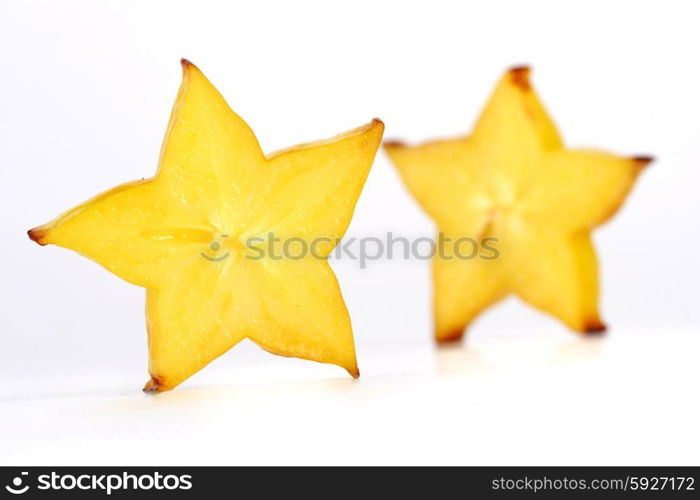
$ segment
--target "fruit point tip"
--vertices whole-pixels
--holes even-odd
[[[462,341],[464,334],[464,329],[456,329],[445,334],[437,335],[435,336],[438,346],[448,346],[457,344]]]
[[[383,142],[383,145],[384,149],[391,149],[403,147],[405,144],[404,142],[397,140],[388,140]]]
[[[531,67],[528,65],[518,65],[510,68],[507,73],[510,77],[513,84],[523,90],[529,90],[531,87],[530,81],[530,77]]]
[[[42,229],[38,228],[33,228],[27,231],[27,234],[30,239],[40,245],[43,246],[47,244],[44,240],[45,232],[41,230]]]
[[[638,155],[640,156],[635,156],[631,158],[632,161],[641,169],[642,169],[648,166],[653,162],[655,161],[655,157],[648,155]]]
[[[142,389],[144,393],[149,394],[156,394],[163,391],[160,388],[162,384],[159,378],[155,377],[151,377],[149,381],[145,385]]]
[[[596,321],[589,324],[585,325],[582,331],[583,334],[588,337],[601,337],[607,333],[607,326],[603,323],[599,321]]]

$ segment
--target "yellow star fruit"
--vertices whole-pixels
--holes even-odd
[[[359,376],[350,321],[336,278],[325,258],[345,231],[381,140],[384,126],[379,119],[331,139],[300,145],[265,156],[250,128],[230,107],[197,67],[183,59],[183,79],[167,129],[157,173],[153,178],[127,183],[95,197],[46,224],[29,231],[30,238],[42,245],[52,244],[71,249],[99,263],[125,281],[147,288],[147,316],[150,380],[143,390],[157,392],[170,390],[245,338],[276,354],[335,364],[344,368],[354,377]],[[294,240],[315,250],[289,257],[262,251],[280,249],[280,243],[270,244],[272,239]]]
[[[599,286],[597,261],[590,237],[591,230],[609,219],[621,205],[640,172],[653,160],[649,157],[622,157],[594,150],[567,150],[552,121],[532,88],[527,67],[518,67],[507,72],[497,85],[479,119],[471,136],[410,146],[395,142],[386,143],[385,148],[411,193],[436,223],[442,236],[433,264],[435,333],[439,342],[458,340],[477,315],[512,292],[534,307],[558,318],[572,329],[584,333],[602,332],[605,328],[598,311]],[[474,259],[468,248],[460,249],[460,237],[481,240],[493,238],[489,244],[498,250],[497,258],[482,250]]]

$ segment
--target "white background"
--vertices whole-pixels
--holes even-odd
[[[700,464],[698,265],[700,66],[697,6],[690,2],[367,2],[18,2],[3,0],[0,4],[0,237],[0,464]],[[374,262],[366,271],[345,260],[334,264],[353,320],[362,379],[352,382],[339,368],[269,355],[244,342],[172,392],[149,398],[139,391],[147,376],[143,290],[125,283],[89,261],[58,247],[41,248],[27,239],[26,230],[118,183],[152,175],[172,103],[180,81],[180,56],[196,62],[255,131],[266,151],[336,134],[380,116],[387,125],[385,137],[415,141],[467,133],[499,75],[512,64],[531,63],[535,85],[571,146],[595,146],[626,154],[654,154],[659,160],[643,175],[625,207],[613,221],[595,234],[603,271],[603,314],[612,331],[603,340],[586,340],[512,299],[490,310],[474,325],[464,346],[437,350],[431,340],[429,265],[422,261]],[[407,194],[384,154],[379,152],[348,235],[430,235],[434,228]]]

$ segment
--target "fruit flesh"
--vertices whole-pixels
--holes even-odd
[[[274,353],[339,365],[355,377],[359,376],[350,321],[338,284],[326,260],[310,256],[300,259],[251,258],[249,239],[259,237],[263,248],[272,234],[276,239],[300,238],[308,243],[320,237],[332,242],[317,246],[317,255],[326,256],[346,229],[384,131],[379,119],[333,138],[299,146],[265,157],[250,127],[229,108],[228,104],[198,68],[183,59],[183,81],[169,122],[155,178],[128,183],[102,194],[28,233],[39,244],[53,244],[77,251],[131,283],[147,288],[147,315],[150,379],[144,390],[161,392],[173,388],[246,337]]]
[[[441,259],[438,254],[433,262],[435,334],[438,341],[460,340],[465,328],[483,311],[512,292],[536,308],[556,317],[578,332],[598,332],[604,329],[598,310],[599,289],[597,259],[590,240],[590,231],[610,218],[621,205],[641,171],[652,159],[647,157],[628,158],[592,150],[568,150],[530,83],[528,67],[509,70],[497,85],[478,121],[471,136],[413,146],[392,142],[385,143],[385,148],[408,188],[443,233],[455,239],[466,236],[476,238],[493,237],[498,239],[499,257],[494,260]],[[443,255],[449,254],[450,248],[443,248]]]

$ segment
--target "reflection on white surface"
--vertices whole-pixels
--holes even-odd
[[[95,464],[183,464],[396,463],[535,464],[698,463],[699,455],[697,384],[700,372],[696,359],[700,346],[696,333],[620,333],[596,340],[565,333],[541,333],[521,331],[504,334],[475,334],[463,344],[437,348],[429,342],[367,345],[361,354],[362,378],[351,381],[336,367],[268,356],[249,345],[217,362],[174,391],[154,396],[141,395],[137,385],[126,389],[112,377],[91,377],[64,394],[8,395],[0,403],[1,463],[77,463],[89,458]]]

